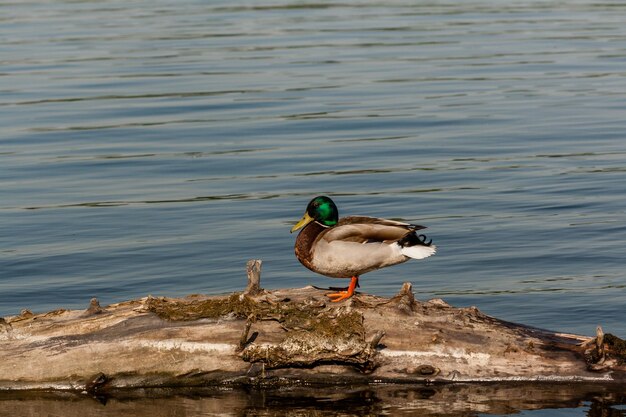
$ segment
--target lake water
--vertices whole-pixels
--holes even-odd
[[[0,3],[0,316],[16,314],[22,309],[85,308],[92,296],[105,304],[148,295],[180,296],[192,293],[222,293],[240,290],[245,286],[245,262],[252,258],[263,259],[262,285],[266,288],[339,285],[338,281],[313,274],[297,263],[289,230],[314,195],[332,195],[342,215],[363,214],[420,223],[440,249],[435,257],[369,273],[361,278],[361,291],[389,297],[411,280],[419,299],[439,297],[456,306],[474,305],[490,315],[530,325],[590,335],[599,323],[606,331],[625,337],[626,276],[626,3],[615,1],[411,1],[179,0],[41,1]]]

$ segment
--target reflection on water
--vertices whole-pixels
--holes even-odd
[[[552,415],[555,409],[570,409],[569,415],[593,417],[623,417],[626,394],[622,387],[554,384],[524,385],[474,385],[454,384],[437,386],[349,386],[329,388],[296,387],[277,390],[187,389],[170,390],[166,389],[116,391],[108,397],[94,398],[79,394],[42,392],[0,393],[0,414],[17,417],[28,416],[55,416],[76,417],[132,415],[137,416],[304,416],[442,416],[506,415],[526,411],[535,417]]]

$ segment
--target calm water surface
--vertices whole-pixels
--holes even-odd
[[[94,295],[105,304],[150,294],[173,296],[241,290],[245,282],[245,261],[262,258],[264,288],[338,285],[301,267],[293,255],[290,229],[314,194],[331,194],[343,214],[365,214],[422,223],[440,249],[436,257],[366,274],[360,290],[389,297],[410,280],[420,299],[440,297],[457,306],[475,305],[487,313],[520,323],[591,335],[599,323],[608,331],[625,337],[626,165],[626,6],[623,2],[470,0],[461,2],[252,0],[248,1],[153,0],[43,1],[0,3],[0,316],[16,314],[24,307],[40,312],[56,308],[83,308]]]

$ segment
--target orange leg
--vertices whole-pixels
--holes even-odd
[[[353,296],[355,288],[358,286],[358,282],[359,276],[353,276],[349,285],[346,291],[342,291],[335,293],[327,294],[327,297],[331,298],[331,302],[338,302],[349,298]]]

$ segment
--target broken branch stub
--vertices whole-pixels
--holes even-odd
[[[260,282],[262,261],[252,259],[247,262],[247,272],[248,282],[246,290],[243,292],[247,295],[254,296],[259,294],[264,291],[260,286]]]
[[[611,369],[617,366],[624,366],[626,363],[626,341],[609,333],[605,334],[601,326],[597,326],[596,333],[596,337],[587,342],[582,344],[582,348],[586,348],[584,352],[585,359],[588,364],[588,369],[596,372]]]
[[[87,310],[85,310],[85,316],[89,316],[103,313],[104,310],[101,307],[97,298],[96,299],[95,297],[90,300],[90,304]]]

